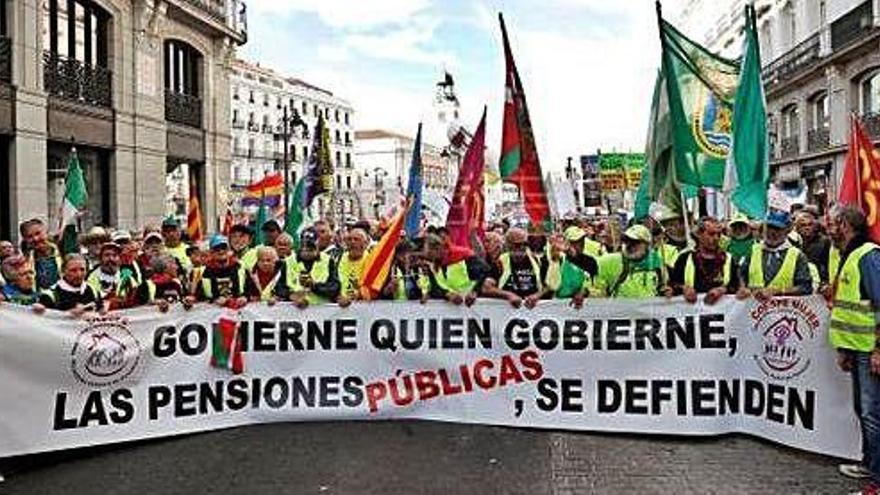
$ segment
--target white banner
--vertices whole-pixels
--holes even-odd
[[[333,304],[301,310],[289,305],[250,305],[239,314],[245,371],[240,375],[210,367],[212,327],[224,311],[210,306],[164,314],[145,308],[86,322],[57,314],[37,316],[22,308],[0,306],[0,457],[276,421],[412,418],[443,421],[560,429],[706,435],[743,432],[804,450],[853,459],[860,457],[860,437],[852,406],[850,380],[835,365],[834,352],[827,344],[828,311],[819,297],[774,300],[765,304],[726,299],[712,307],[658,299],[645,301],[591,300],[579,311],[562,301],[543,302],[534,310],[512,310],[506,303],[480,300],[470,309],[437,302],[427,304],[376,302],[341,309]]]

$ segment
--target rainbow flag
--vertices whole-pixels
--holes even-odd
[[[270,208],[275,208],[280,205],[283,192],[283,177],[279,174],[272,174],[266,176],[260,181],[248,185],[241,200],[241,206],[259,206],[262,204]]]

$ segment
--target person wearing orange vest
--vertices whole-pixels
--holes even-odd
[[[791,229],[791,215],[786,211],[771,209],[767,215],[762,242],[753,245],[751,254],[743,258],[740,270],[743,286],[737,294],[738,298],[743,299],[752,296],[761,301],[780,296],[788,296],[807,295],[813,293],[813,282],[806,256],[799,250],[790,244],[787,237]]]

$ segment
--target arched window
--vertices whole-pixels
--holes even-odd
[[[164,44],[164,72],[165,106],[166,121],[198,128],[202,127],[202,108],[200,82],[203,58],[200,52],[190,45],[180,40],[166,40]]]
[[[812,125],[811,129],[824,129],[829,127],[829,101],[827,92],[823,91],[813,96],[810,101],[810,116]]]

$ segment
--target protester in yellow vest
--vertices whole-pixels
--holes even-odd
[[[756,241],[752,234],[748,218],[743,213],[738,213],[729,221],[727,232],[728,236],[726,244],[723,246],[726,252],[732,255],[735,266],[739,266],[740,261],[751,254],[752,247]]]
[[[585,253],[585,242],[589,240],[586,231],[575,225],[566,229],[564,233],[564,238],[566,250],[564,258],[560,268],[561,273],[559,286],[556,290],[556,298],[572,298],[572,305],[578,308],[583,304],[583,298],[601,296],[601,291],[596,287],[595,280],[598,273],[598,258]],[[550,277],[550,269],[548,268],[548,280]]]
[[[290,300],[300,308],[304,308],[311,304],[319,304],[336,301],[340,293],[340,283],[336,263],[332,257],[326,253],[319,250],[318,241],[318,234],[314,228],[307,228],[301,233],[298,251],[293,255],[289,256],[285,261],[287,273],[286,278],[291,292]]]
[[[705,304],[712,305],[726,294],[735,294],[740,286],[738,274],[733,264],[733,256],[723,251],[720,246],[720,239],[723,232],[723,225],[717,220],[710,217],[703,217],[697,223],[695,234],[696,246],[693,250],[684,250],[678,257],[671,273],[671,285],[677,294],[681,294],[687,302],[696,303],[698,293],[705,293]]]
[[[529,249],[528,233],[522,228],[512,228],[507,231],[506,242],[507,251],[500,256],[501,272],[497,279],[493,277],[487,277],[483,283],[482,292],[485,297],[503,299],[509,302],[514,308],[518,308],[522,305],[530,309],[535,307],[538,301],[551,292],[544,284],[541,262]]]
[[[253,232],[250,226],[243,224],[236,224],[231,227],[229,235],[230,248],[232,249],[233,254],[244,269],[249,270],[253,267],[256,262],[256,249],[251,246],[253,239]]]
[[[814,289],[819,289],[822,283],[819,267],[807,258],[811,277]],[[796,247],[803,252],[804,246],[802,236],[796,231],[792,230],[787,237],[792,246]]]
[[[877,493],[880,488],[880,399],[880,350],[877,346],[879,328],[876,314],[880,306],[880,250],[877,245],[869,241],[867,235],[867,223],[865,215],[855,207],[836,208],[832,213],[836,227],[833,231],[833,240],[841,254],[842,263],[833,298],[829,337],[830,343],[838,353],[838,363],[842,371],[850,373],[855,396],[854,407],[861,425],[863,458],[862,464],[846,464],[839,466],[841,473],[854,478],[869,478],[869,484],[860,493]]]
[[[347,234],[347,244],[348,248],[341,256],[338,263],[338,272],[340,284],[340,294],[337,301],[340,306],[346,307],[353,301],[361,299],[359,282],[365,268],[367,250],[370,240],[368,233],[363,228],[354,228]]]
[[[214,234],[209,244],[210,251],[207,264],[201,276],[196,294],[201,301],[211,302],[219,306],[225,306],[240,307],[245,305],[247,301],[244,288],[246,274],[232,254],[227,237],[220,234]]]
[[[252,269],[248,270],[245,284],[245,294],[251,302],[263,302],[272,305],[279,301],[287,300],[289,296],[289,288],[286,277],[286,266],[279,258],[274,248],[266,246],[256,247],[257,261]]]
[[[33,218],[22,223],[19,228],[23,241],[22,254],[27,256],[36,273],[36,290],[43,290],[51,287],[60,280],[62,271],[62,259],[61,252],[56,245],[50,242],[46,224],[40,218]]]
[[[423,263],[431,283],[430,294],[430,299],[443,299],[456,305],[464,304],[470,306],[475,302],[477,294],[489,272],[489,266],[471,251],[464,248],[451,246],[445,242],[443,238],[436,234],[429,234],[425,241],[425,254]]]
[[[651,249],[652,236],[648,228],[642,225],[633,225],[626,230],[622,237],[622,252],[607,254],[599,259],[597,283],[608,297],[621,298],[645,298],[657,296],[664,292],[666,286],[665,271],[663,267],[663,262],[656,250]]]
[[[685,227],[685,221],[681,213],[677,212],[666,206],[662,206],[656,216],[662,231],[662,240],[655,239],[655,245],[667,269],[672,270],[679,253],[688,247],[687,231]]]
[[[807,295],[813,293],[813,283],[807,259],[802,252],[788,242],[787,236],[791,229],[791,215],[786,211],[771,209],[767,215],[762,242],[754,245],[749,256],[743,259],[740,270],[740,274],[745,283],[736,296],[741,299],[753,296],[760,301],[779,296]]]
[[[120,258],[121,246],[113,242],[104,242],[100,249],[100,264],[91,271],[87,277],[86,281],[93,289],[99,293],[108,310],[120,309],[134,305],[136,301],[134,295],[138,282],[130,272],[123,273],[120,267]]]
[[[164,252],[175,258],[184,270],[186,272],[190,272],[192,268],[191,262],[186,253],[188,246],[181,241],[181,229],[178,221],[175,217],[171,216],[162,221],[161,231],[164,242]]]

